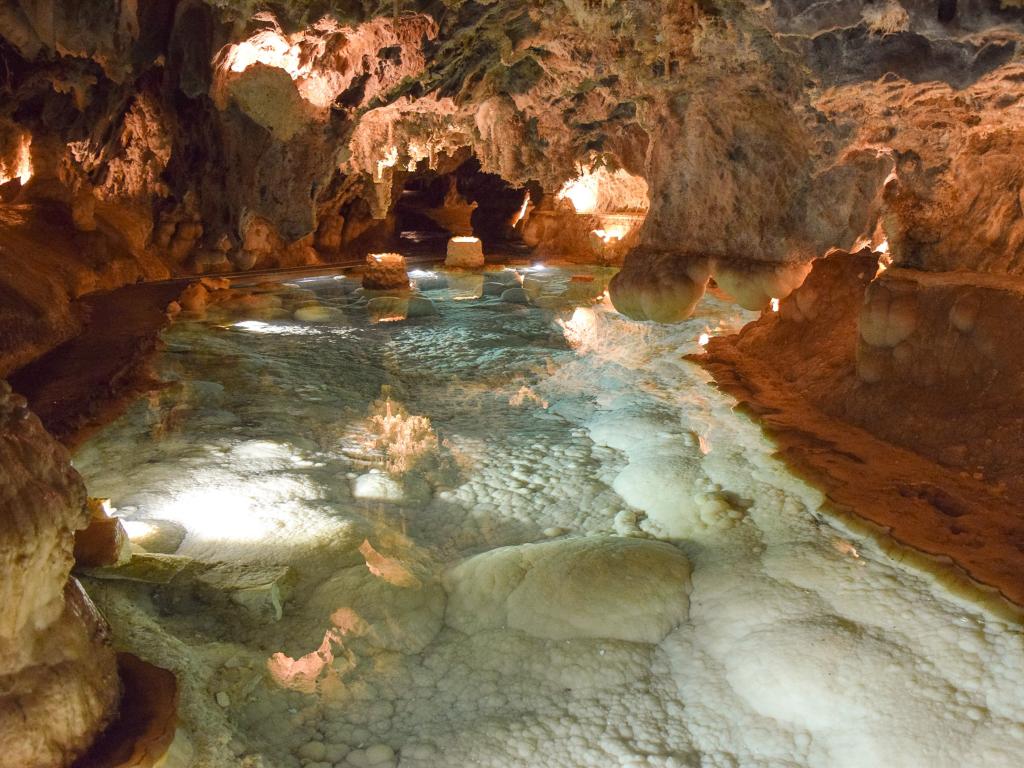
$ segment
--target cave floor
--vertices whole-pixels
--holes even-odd
[[[531,306],[501,302],[500,291],[519,284],[511,270],[477,275],[417,273],[417,284],[439,314],[392,322],[348,280],[323,277],[263,287],[263,306],[181,319],[167,330],[155,366],[169,385],[141,399],[79,449],[74,461],[93,494],[110,497],[134,540],[153,553],[118,571],[92,574],[85,585],[112,625],[116,644],[176,673],[181,687],[181,714],[198,766],[871,766],[1015,766],[1024,758],[1024,636],[1018,626],[951,593],[930,574],[896,563],[871,540],[857,538],[830,518],[827,497],[789,471],[761,431],[688,355],[702,332],[732,332],[750,318],[709,294],[689,321],[672,327],[632,323],[600,300],[607,272],[524,269]],[[679,572],[650,568],[650,587],[619,584],[614,560],[591,585],[565,569],[563,583],[545,584],[534,603],[513,587],[517,575],[478,555],[542,540],[555,558],[579,538],[671,543],[692,566],[689,607],[651,600],[651,590],[680,586]],[[451,568],[476,555],[476,568]]]

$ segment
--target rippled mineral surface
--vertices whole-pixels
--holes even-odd
[[[109,496],[139,548],[129,570],[86,582],[111,624],[118,644],[179,675],[183,726],[198,766],[752,766],[1012,766],[1024,751],[1024,648],[1020,630],[981,612],[829,523],[823,496],[786,471],[759,430],[683,356],[697,351],[700,336],[733,331],[753,316],[706,295],[690,320],[670,327],[631,321],[609,310],[603,271],[535,268],[475,275],[415,272],[421,298],[411,303],[369,295],[343,275],[265,286],[249,308],[178,321],[167,333],[158,369],[169,385],[139,402],[80,451],[75,462],[94,494]]]

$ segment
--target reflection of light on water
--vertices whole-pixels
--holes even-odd
[[[593,310],[583,307],[577,307],[569,320],[557,320],[558,324],[562,327],[566,341],[573,349],[579,349],[587,346],[591,336],[595,334],[596,316]]]
[[[247,321],[242,321],[234,323],[232,327],[258,333],[272,333],[277,332],[275,328],[267,323],[260,321],[251,320]]]
[[[280,335],[313,336],[318,336],[327,333],[334,335],[344,336],[353,333],[351,328],[318,328],[304,325],[284,324],[273,324],[255,320],[247,320],[234,323],[229,327],[253,333]]]
[[[152,525],[144,521],[134,520],[130,520],[122,518],[121,523],[129,539],[133,541],[146,538],[156,533],[158,529]]]
[[[418,269],[414,269],[408,272],[409,276],[415,279],[419,279],[428,278],[432,279],[438,277],[436,272]]]
[[[242,542],[254,542],[266,538],[279,530],[277,521],[259,516],[255,510],[260,502],[250,495],[254,490],[251,484],[245,486],[196,488],[180,492],[154,509],[157,516],[177,522],[185,527],[190,534],[204,540],[212,540]]]

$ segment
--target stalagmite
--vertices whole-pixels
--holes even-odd
[[[473,269],[483,267],[485,262],[482,244],[479,238],[471,236],[455,236],[448,241],[445,265],[450,267],[468,269]]]

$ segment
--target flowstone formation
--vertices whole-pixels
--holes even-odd
[[[690,565],[678,549],[666,543],[614,537],[593,537],[501,548],[473,557],[450,570],[444,578],[449,597],[446,618],[449,625],[468,634],[503,628],[518,630],[534,637],[558,640],[577,638],[605,638],[644,643],[657,643],[687,618]]]
[[[43,430],[37,418],[27,410],[24,400],[0,381],[0,599],[4,607],[0,624],[0,760],[4,765],[41,768],[67,764],[83,753],[113,716],[120,696],[114,653],[107,640],[106,624],[76,580],[70,577],[74,531],[88,522],[83,481],[70,465],[67,452]]]

